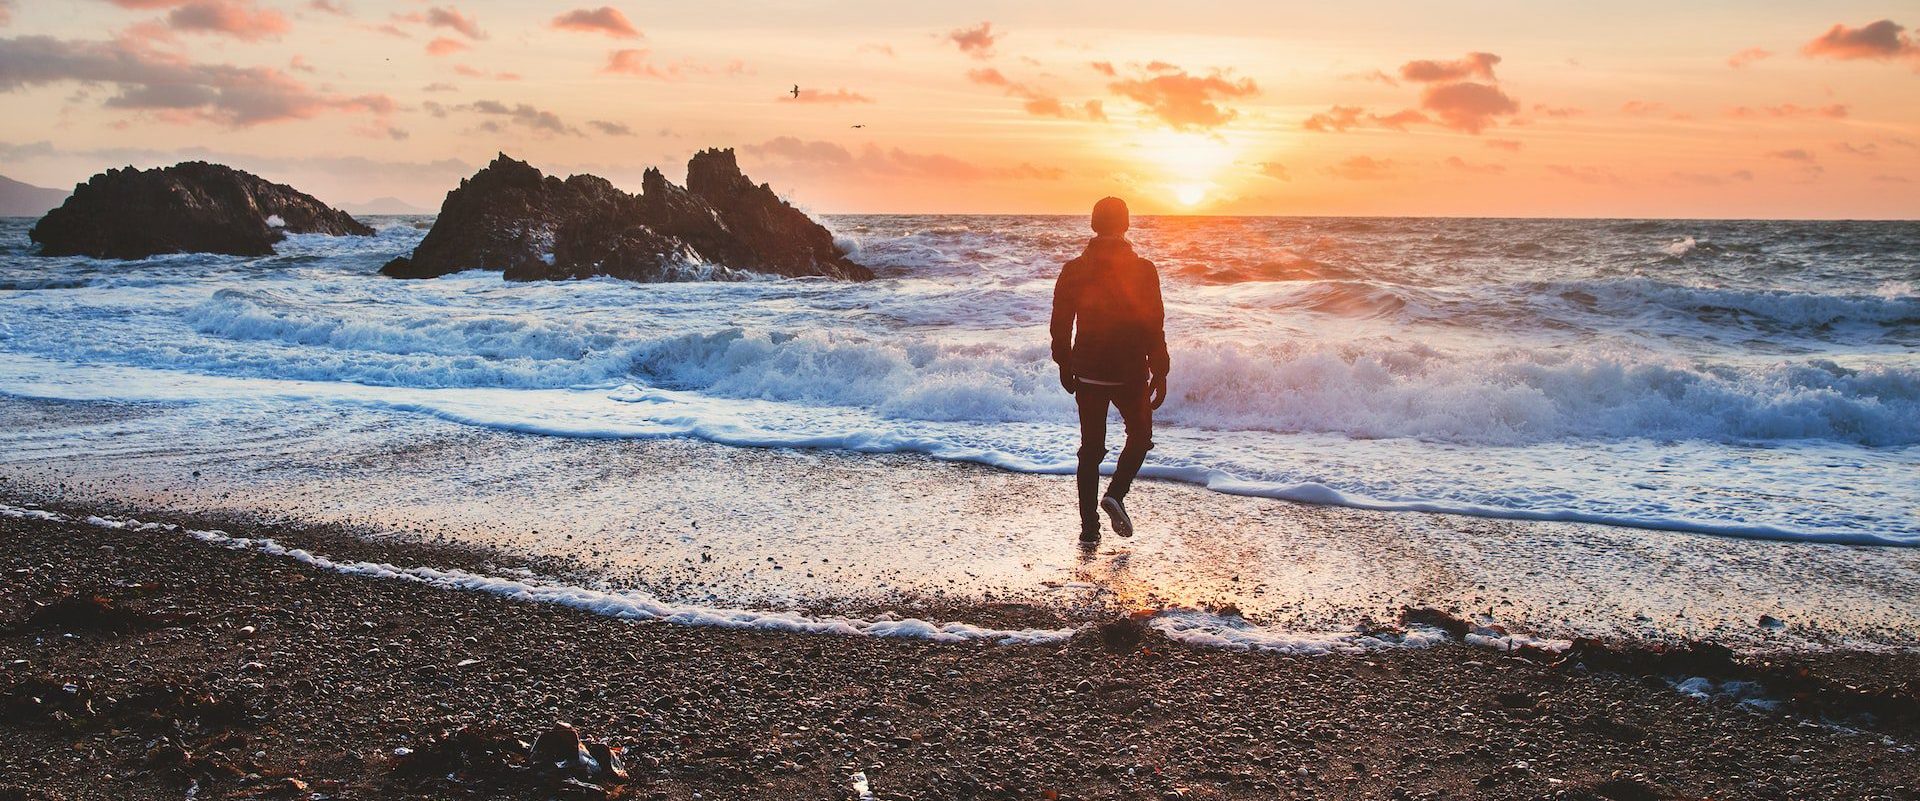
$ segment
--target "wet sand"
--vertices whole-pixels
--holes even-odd
[[[1232,798],[1903,799],[1920,797],[1919,729],[1911,718],[1829,720],[1677,692],[1670,677],[1613,671],[1596,662],[1547,663],[1457,642],[1360,654],[1288,655],[1185,646],[1154,636],[1103,639],[1097,628],[1052,645],[938,644],[915,640],[737,631],[613,619],[561,607],[327,571],[286,557],[209,545],[182,534],[0,516],[0,699],[0,798],[551,798],[856,798],[855,773],[877,798]],[[569,721],[589,738],[622,747],[632,780],[587,788],[447,760],[473,753],[437,743],[444,732],[500,731],[528,740],[557,721]],[[274,536],[355,558],[495,569],[483,551],[360,540],[347,531],[256,524],[232,535]],[[1811,653],[1799,664],[1837,683],[1910,694],[1920,672],[1911,654]],[[56,615],[42,604],[98,598]]]
[[[1517,522],[1414,513],[1381,513],[1230,496],[1176,483],[1143,481],[1129,502],[1143,534],[1084,553],[1075,546],[1070,480],[902,455],[736,448],[689,440],[583,440],[484,430],[408,413],[266,402],[212,405],[60,403],[0,398],[0,412],[16,424],[0,436],[0,501],[58,503],[131,514],[193,515],[250,526],[261,521],[341,527],[376,543],[460,544],[579,583],[641,589],[669,602],[761,609],[837,610],[871,614],[936,609],[973,621],[1006,604],[1037,607],[1066,620],[1136,610],[1234,608],[1262,632],[1325,631],[1392,619],[1403,606],[1438,607],[1541,638],[1592,636],[1644,641],[1707,638],[1746,650],[1912,648],[1920,639],[1920,550],[1746,540],[1575,524]]]

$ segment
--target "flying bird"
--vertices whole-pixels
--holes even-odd
[[[856,129],[861,129],[867,126],[864,124],[854,124],[849,127]]]
[[[800,90],[796,83],[791,90],[791,94],[793,98],[797,99],[800,93]]]

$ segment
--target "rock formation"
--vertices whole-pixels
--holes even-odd
[[[432,278],[467,269],[501,270],[507,280],[558,280],[602,276],[649,282],[735,277],[743,272],[863,280],[873,277],[870,270],[849,260],[826,229],[781,199],[765,184],[755,185],[740,172],[732,150],[702,150],[689,163],[687,188],[672,185],[656,168],[645,171],[641,195],[631,195],[592,174],[556,178],[503,154],[448,194],[431,230],[411,256],[393,259],[380,272],[396,278]]]
[[[372,235],[371,228],[297,190],[227,166],[195,161],[145,171],[130,167],[106,171],[77,186],[65,203],[46,214],[28,234],[40,247],[41,256],[81,255],[103,258],[136,259],[163,253],[202,252],[247,256],[269,255],[286,233],[318,233],[334,235]]]

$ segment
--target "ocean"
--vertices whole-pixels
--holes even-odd
[[[1594,523],[1763,539],[1901,546],[1920,543],[1920,222],[1843,222],[1142,217],[1131,236],[1162,273],[1172,357],[1171,389],[1144,474],[1230,493],[1359,508]],[[130,262],[33,256],[25,219],[0,220],[0,395],[63,400],[224,404],[279,398],[316,419],[345,407],[569,439],[692,438],[728,445],[918,454],[1023,472],[1070,473],[1076,444],[1071,398],[1058,388],[1045,332],[1054,275],[1088,238],[1084,217],[892,215],[823,218],[879,279],[862,285],[803,279],[637,285],[613,280],[515,284],[478,270],[427,282],[383,279],[377,268],[418,243],[430,218],[373,217],[377,237],[292,236],[266,259],[183,254]]]

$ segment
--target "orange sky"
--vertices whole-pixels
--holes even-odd
[[[190,157],[225,161],[346,205],[389,194],[425,207],[501,149],[551,172],[595,172],[636,190],[642,169],[656,164],[677,180],[690,153],[705,146],[735,146],[748,173],[817,212],[1083,212],[1097,196],[1122,194],[1142,213],[1726,217],[1920,217],[1920,42],[1920,9],[1897,3],[1468,3],[1464,4],[711,2],[602,4],[337,0],[0,0],[0,82],[9,112],[0,122],[0,174],[41,185],[68,186],[109,165],[159,165]]]

